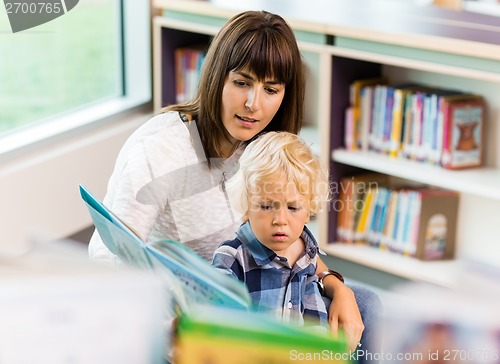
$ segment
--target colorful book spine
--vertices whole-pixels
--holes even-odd
[[[190,47],[182,47],[176,49],[174,53],[175,68],[176,102],[180,103],[191,99],[196,93],[202,65],[205,57],[205,53],[204,49],[199,49],[196,47],[188,48]]]
[[[393,96],[392,123],[391,135],[390,139],[389,152],[390,157],[396,157],[399,155],[401,147],[401,138],[402,134],[403,122],[404,98],[405,92],[401,89],[395,88]]]
[[[345,112],[344,129],[344,138],[345,146],[346,150],[353,150],[357,149],[355,138],[354,114],[354,108],[352,107],[348,107]]]
[[[369,229],[373,215],[375,195],[375,189],[370,189],[367,193],[363,201],[363,208],[358,222],[356,227],[356,231],[354,237],[356,243],[362,243],[362,244],[366,243]]]
[[[384,84],[388,82],[385,77],[376,77],[374,78],[362,79],[352,82],[349,89],[350,98],[349,99],[352,116],[352,137],[353,141],[352,148],[354,150],[362,148],[362,135],[367,127],[363,125],[366,121],[366,117],[363,118],[362,98],[361,94],[364,87],[373,86],[379,84]]]

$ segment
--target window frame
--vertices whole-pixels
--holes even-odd
[[[121,41],[122,47],[121,51],[122,67],[122,95],[66,114],[62,116],[40,121],[34,125],[30,125],[13,130],[0,137],[0,158],[42,142],[46,142],[53,138],[57,138],[66,133],[77,131],[95,123],[102,123],[113,116],[151,102],[152,98],[151,53],[151,31],[150,16],[151,10],[149,1],[126,0],[118,0],[121,7]]]

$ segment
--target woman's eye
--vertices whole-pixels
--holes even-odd
[[[273,88],[267,88],[265,89],[268,94],[273,94],[273,95],[278,93],[279,91],[277,89]]]
[[[299,210],[299,208],[295,206],[290,206],[287,208],[291,211],[295,211]]]
[[[272,206],[268,205],[262,205],[260,206],[262,210],[267,210],[265,211],[270,210],[272,209]]]
[[[242,87],[247,85],[248,84],[244,81],[238,80],[234,80],[233,83],[237,86]]]

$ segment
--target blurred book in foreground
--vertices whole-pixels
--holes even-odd
[[[350,353],[346,342],[341,338],[334,340],[330,337],[304,326],[294,326],[278,322],[272,317],[262,313],[230,309],[212,306],[205,306],[187,316],[183,316],[179,320],[173,357],[176,364],[202,364],[206,363],[229,364],[264,363],[295,363],[299,362],[316,363],[332,363],[343,364],[354,363],[355,355]]]
[[[12,364],[39,363],[62,364],[102,364],[117,363],[140,364],[148,363],[155,364],[163,362],[165,341],[163,316],[166,297],[160,281],[150,273],[124,267],[118,270],[93,264],[89,261],[86,247],[73,241],[54,241],[50,242],[34,242],[29,250],[16,257],[0,257],[0,343],[0,362]]]
[[[380,364],[397,361],[404,363],[500,363],[500,317],[498,313],[500,308],[500,269],[465,260],[462,264],[458,288],[453,289],[421,284],[410,284],[402,286],[395,290],[396,295],[391,300],[387,300],[384,323],[381,334],[384,344],[382,350],[384,357]]]

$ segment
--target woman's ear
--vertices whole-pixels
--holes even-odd
[[[249,219],[247,213],[245,213],[242,217],[242,221],[245,222],[249,221]]]

